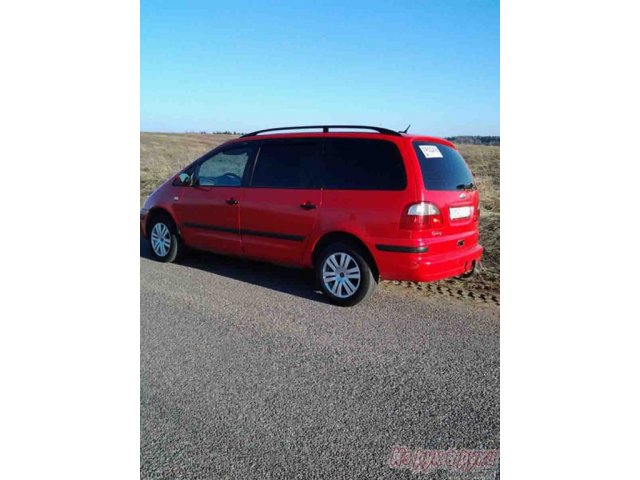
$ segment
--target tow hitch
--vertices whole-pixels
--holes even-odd
[[[470,278],[474,276],[475,275],[477,270],[476,262],[474,259],[471,263],[471,269],[459,276],[459,278],[464,279]]]

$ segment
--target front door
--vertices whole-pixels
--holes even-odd
[[[322,200],[321,182],[319,177],[320,143],[319,139],[289,139],[285,140],[265,140],[260,147],[251,179],[245,191],[240,207],[240,226],[243,250],[247,256],[282,263],[296,265],[301,263],[303,253],[311,233],[315,226]]]
[[[249,144],[237,144],[213,154],[195,166],[192,185],[185,187],[182,196],[174,205],[181,233],[187,245],[195,248],[230,254],[241,254],[241,238],[239,232],[239,206],[243,198],[244,190],[242,183],[246,167],[254,152],[254,148]]]

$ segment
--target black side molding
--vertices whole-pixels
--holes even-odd
[[[424,253],[428,251],[428,246],[413,247],[401,246],[388,245],[376,244],[376,248],[381,251],[401,253]]]
[[[210,230],[223,232],[236,234],[240,234],[239,230],[231,228],[217,226],[205,224],[193,223],[188,222],[183,224],[184,227],[200,229]]]
[[[304,241],[305,236],[294,235],[281,233],[246,230],[239,230],[231,228],[217,226],[213,225],[193,223],[188,222],[183,224],[184,227],[208,230],[217,231],[239,235],[243,235],[273,238],[277,239],[295,241],[300,242]]]
[[[302,242],[305,238],[302,236],[280,233],[246,230],[243,229],[239,232],[244,235],[273,238],[278,239],[295,241]]]

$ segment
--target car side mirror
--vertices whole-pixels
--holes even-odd
[[[186,173],[181,173],[179,176],[179,180],[182,185],[186,185],[187,186],[191,185],[192,181],[191,179],[191,175],[190,175]]]

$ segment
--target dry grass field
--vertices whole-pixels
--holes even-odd
[[[475,173],[481,196],[481,242],[485,248],[481,271],[472,284],[480,288],[495,293],[499,292],[500,250],[500,188],[500,146],[459,145],[460,151]],[[177,134],[157,133],[140,133],[140,188],[141,202],[159,185],[171,175],[204,153],[234,136],[227,135]],[[457,289],[456,280],[442,282],[452,288]]]

